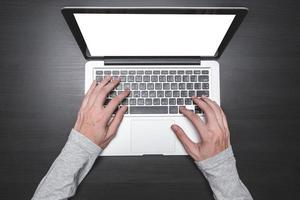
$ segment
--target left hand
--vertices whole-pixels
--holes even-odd
[[[113,118],[112,116],[117,107],[129,94],[131,92],[127,89],[114,98],[104,107],[104,103],[108,94],[112,90],[118,85],[120,81],[119,79],[111,80],[111,77],[105,77],[104,80],[97,84],[94,80],[86,95],[82,103],[74,129],[83,134],[93,142],[103,149],[106,147],[116,134],[119,126],[127,109],[127,106],[122,106],[117,112]]]

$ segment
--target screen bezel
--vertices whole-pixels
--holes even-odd
[[[84,57],[88,60],[103,60],[104,58],[117,59],[128,59],[143,58],[147,59],[152,58],[187,58],[216,59],[220,57],[231,39],[243,20],[247,13],[248,9],[244,7],[224,8],[214,8],[192,7],[64,7],[62,9],[62,13]],[[98,13],[139,14],[234,14],[236,15],[223,39],[214,56],[161,56],[96,56],[91,56],[82,34],[74,16],[74,13]]]

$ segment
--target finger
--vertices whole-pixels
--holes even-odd
[[[117,96],[112,99],[106,107],[105,109],[109,115],[110,116],[111,116],[121,102],[129,95],[130,91],[128,89],[124,89],[126,90],[122,92]]]
[[[189,119],[197,130],[201,138],[205,138],[206,129],[205,124],[200,118],[200,117],[196,115],[196,114],[182,106],[179,109],[182,114]]]
[[[92,93],[90,97],[90,99],[87,106],[90,108],[94,105],[97,98],[102,88],[111,80],[111,76],[106,76],[95,88]]]
[[[103,80],[100,82],[99,82],[97,87],[102,88],[103,87],[108,83],[109,83],[112,77],[110,76],[105,76]]]
[[[208,104],[213,111],[215,115],[217,120],[220,127],[225,128],[224,125],[221,112],[220,109],[220,107],[210,99],[207,97],[203,95],[203,96],[200,98]]]
[[[187,152],[189,154],[193,153],[192,152],[192,150],[196,144],[187,136],[180,126],[179,126],[175,124],[174,123],[171,127],[171,128],[176,135],[177,137],[180,141]]]
[[[115,133],[116,134],[119,127],[121,123],[125,113],[127,109],[127,106],[122,106],[117,112],[110,124],[107,132],[106,138],[114,137]]]
[[[94,89],[95,89],[97,82],[94,80],[91,85],[86,94],[81,105],[81,108],[84,108],[88,103],[89,98]]]
[[[100,105],[103,105],[106,99],[108,94],[120,83],[120,78],[116,79],[111,80],[108,84],[107,84],[103,87],[102,88],[97,97],[96,101],[97,101],[96,103]]]
[[[192,98],[195,103],[201,108],[199,109],[202,109],[205,115],[206,121],[209,123],[217,123],[217,120],[213,110],[211,108],[206,102],[194,96]]]

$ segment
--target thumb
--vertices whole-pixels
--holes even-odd
[[[176,135],[179,140],[180,141],[187,152],[189,154],[191,154],[191,149],[196,145],[186,134],[181,127],[175,124],[174,123],[171,127],[171,128]]]

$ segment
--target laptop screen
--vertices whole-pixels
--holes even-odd
[[[142,14],[90,13],[73,13],[91,56],[182,56],[214,56],[235,17],[235,14]]]

